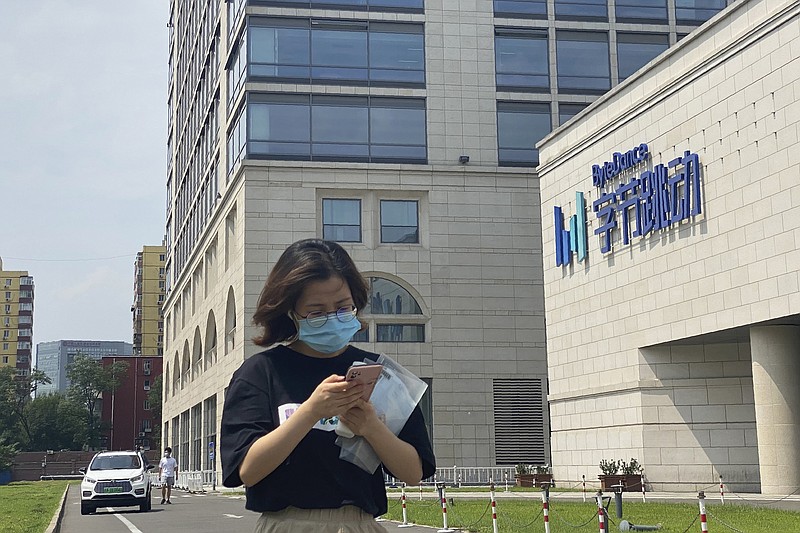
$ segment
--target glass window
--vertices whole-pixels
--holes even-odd
[[[406,100],[383,98],[372,98],[372,105],[370,114],[371,160],[378,161],[426,162],[427,157],[426,142],[426,119],[424,107],[419,106],[423,102],[419,100]]]
[[[669,39],[668,35],[662,34],[647,34],[617,33],[617,39],[618,67],[620,81],[624,80],[661,53],[669,47]]]
[[[309,60],[310,54],[309,31],[307,27],[269,27],[251,26],[248,30],[250,54],[250,74],[257,77],[310,78]],[[299,21],[306,25],[308,21]]]
[[[559,125],[562,125],[575,116],[588,106],[588,104],[571,104],[559,103]]]
[[[726,7],[726,0],[675,0],[676,20],[678,24],[687,24],[698,25],[704,22]]]
[[[667,0],[616,0],[616,21],[625,22],[649,21],[664,22],[667,20]]]
[[[507,15],[529,18],[547,18],[547,0],[519,0],[515,1],[499,0],[494,0],[494,12],[496,16]]]
[[[593,32],[558,31],[556,45],[558,77],[558,89],[563,92],[583,92],[598,93],[607,91],[610,87],[610,70],[608,37],[607,33]]]
[[[351,342],[369,342],[369,330],[370,329],[366,328],[360,331],[359,331],[355,334],[351,340]]]
[[[367,33],[365,28],[363,31],[314,29],[311,34],[311,42],[312,78],[317,79],[346,80],[367,81]]]
[[[358,9],[384,9],[388,11],[410,11],[417,12],[422,10],[424,6],[423,0],[260,0],[259,4],[289,5],[310,8],[316,7],[323,8],[330,6]]]
[[[549,70],[547,32],[541,32],[531,31],[521,31],[512,33],[498,32],[495,39],[496,73],[496,82],[498,89],[505,88],[517,88],[549,90]]]
[[[425,326],[416,324],[376,324],[376,330],[377,342],[411,342],[420,343],[425,342]]]
[[[260,154],[278,157],[303,157],[308,158],[310,154],[311,118],[307,97],[302,96],[298,99],[278,99],[274,102],[268,103],[253,102],[248,105],[250,129],[248,139],[249,153]]]
[[[311,135],[312,139],[312,156],[324,158],[331,157],[339,159],[354,158],[369,159],[369,111],[365,98],[336,97],[332,99],[321,97],[316,99],[311,111],[312,123]]]
[[[424,34],[376,31],[380,26],[376,24],[370,26],[369,41],[369,54],[370,80],[376,82],[404,82],[418,84],[424,84],[425,80],[424,48]]]
[[[398,284],[385,278],[380,278],[374,277],[370,279],[370,297],[364,313],[375,315],[422,315],[421,308],[414,298],[408,291]]]
[[[578,20],[607,20],[608,16],[607,0],[555,0],[555,14],[557,19]]]
[[[498,139],[498,157],[500,166],[534,166],[538,164],[538,151],[534,145],[551,131],[550,105],[545,103],[497,102]]]
[[[361,242],[361,202],[357,199],[323,199],[322,206],[323,230],[323,238],[327,240],[332,240],[340,242]]]
[[[381,243],[419,243],[417,201],[395,200],[381,200],[381,210],[380,214],[381,224]]]

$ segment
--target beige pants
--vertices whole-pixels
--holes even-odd
[[[386,529],[379,525],[372,516],[355,506],[346,506],[336,509],[302,509],[290,507],[280,511],[262,513],[254,533],[386,533]]]

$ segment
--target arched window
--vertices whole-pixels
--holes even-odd
[[[205,355],[205,369],[207,370],[216,360],[217,334],[215,318],[213,311],[210,311],[207,321],[205,339],[206,350]]]
[[[234,292],[231,286],[228,293],[225,323],[225,353],[226,355],[231,352],[235,344],[236,324],[236,313]]]
[[[164,366],[163,385],[163,392],[162,390],[163,395],[162,402],[166,402],[169,396],[170,376],[169,370],[171,365],[167,361]]]
[[[192,378],[193,380],[199,376],[202,372],[203,352],[200,329],[198,325],[195,331],[193,343],[192,362]]]
[[[182,390],[188,383],[189,385],[190,379],[190,369],[191,365],[190,360],[190,350],[188,340],[186,340],[184,346],[181,368],[181,382],[180,386]]]
[[[172,392],[173,396],[177,393],[179,387],[181,371],[180,370],[180,360],[178,351],[176,350],[174,357],[173,364]]]
[[[369,328],[357,334],[354,338],[353,342],[408,342],[417,343],[426,342],[425,325],[427,320],[416,298],[405,288],[398,283],[386,278],[374,276],[369,278],[369,295],[368,302],[360,316],[360,320],[369,324]]]

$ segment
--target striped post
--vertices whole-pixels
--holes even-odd
[[[443,528],[438,530],[437,529],[437,533],[451,533],[455,530],[448,528],[447,509],[446,496],[446,492],[444,483],[442,483],[440,487],[441,500],[443,521]]]
[[[423,499],[423,490],[422,485],[420,482],[419,489],[419,501],[422,501]]]
[[[490,488],[492,515],[493,533],[498,533],[498,527],[496,507],[495,490],[494,484],[491,482]]]
[[[550,533],[549,514],[549,504],[547,495],[547,491],[543,487],[541,494],[543,510],[543,518],[545,529],[545,533]]]
[[[583,482],[583,501],[585,504],[586,500],[586,484],[585,475],[582,475]]]
[[[719,476],[720,484],[719,482],[720,497],[721,503],[723,506],[725,502],[724,498],[724,495],[723,478],[721,474]]]
[[[644,471],[642,468],[641,475],[641,487],[642,499],[643,503],[646,503],[646,495],[645,482]]]
[[[701,529],[702,533],[708,533],[707,517],[706,513],[705,500],[705,495],[703,491],[700,491],[698,495],[699,507],[700,511]]]
[[[595,497],[598,510],[599,532],[602,533],[607,533],[605,521],[605,515],[603,506],[602,491],[598,490]]]
[[[509,491],[508,480],[508,472],[506,471],[503,472],[505,484],[505,492],[507,492]]]
[[[401,491],[402,513],[402,524],[398,525],[399,528],[404,528],[413,527],[413,524],[410,524],[407,519],[407,512],[406,499],[405,488],[406,484],[404,482],[401,486]]]

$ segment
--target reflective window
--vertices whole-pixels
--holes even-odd
[[[598,32],[558,31],[556,47],[558,78],[558,87],[560,92],[583,92],[598,93],[607,91],[611,87],[610,76],[608,34]]]
[[[376,329],[377,342],[413,342],[420,343],[425,342],[425,326],[414,324],[377,324]]]
[[[322,206],[323,234],[323,238],[327,240],[332,240],[340,242],[361,242],[361,202],[357,199],[323,199]]]
[[[555,14],[557,19],[578,20],[607,20],[608,16],[608,0],[555,0]]]
[[[545,91],[549,91],[549,69],[547,31],[499,30],[495,38],[496,74],[496,82],[498,89],[509,88],[539,89]]]
[[[275,78],[288,80],[343,81],[364,84],[368,82],[380,84],[424,85],[425,78],[423,25],[419,24],[401,24],[393,23],[296,19],[254,18],[249,29],[250,57],[250,75],[257,78]]]
[[[726,7],[726,0],[675,0],[676,20],[678,24],[700,24],[704,22]]]
[[[518,0],[514,1],[502,0],[494,0],[494,12],[496,16],[508,15],[529,18],[547,18],[547,0]]]
[[[243,158],[246,144],[246,118],[241,110],[240,111],[228,136],[227,147],[228,174],[230,174],[237,163]]]
[[[498,158],[500,166],[534,166],[538,164],[538,151],[534,145],[551,131],[550,107],[549,103],[505,102],[497,102],[498,141]]]
[[[619,80],[621,81],[627,78],[669,47],[669,39],[668,35],[662,34],[645,34],[617,33],[617,45]]]
[[[370,285],[370,297],[364,313],[375,315],[422,315],[421,308],[414,298],[408,291],[398,284],[385,278],[374,277],[369,279]]]
[[[667,0],[616,0],[616,15],[617,21],[624,22],[651,21],[663,22],[667,21]]]
[[[375,324],[375,335],[374,342],[425,342],[425,323],[426,319],[416,299],[404,288],[396,282],[381,277],[370,277],[369,282],[369,289],[368,302],[358,319],[364,324],[369,324],[370,329]],[[369,342],[370,336],[366,328],[354,337],[354,342]]]
[[[381,243],[419,243],[418,224],[418,205],[417,201],[394,200],[381,200],[381,210],[380,214],[381,228]]]
[[[562,125],[575,116],[588,106],[588,104],[571,104],[559,103],[559,125]]]
[[[424,99],[365,97],[252,94],[248,104],[249,118],[248,157],[253,155],[273,159],[287,159],[322,160],[425,163],[427,156]]]
[[[419,12],[424,9],[424,0],[251,0],[251,3],[262,5],[283,5],[310,8],[324,8],[329,7],[344,8],[348,8],[360,10],[369,8],[371,10],[402,11]]]
[[[369,328],[364,329],[359,331],[355,334],[351,340],[351,342],[369,342]]]

